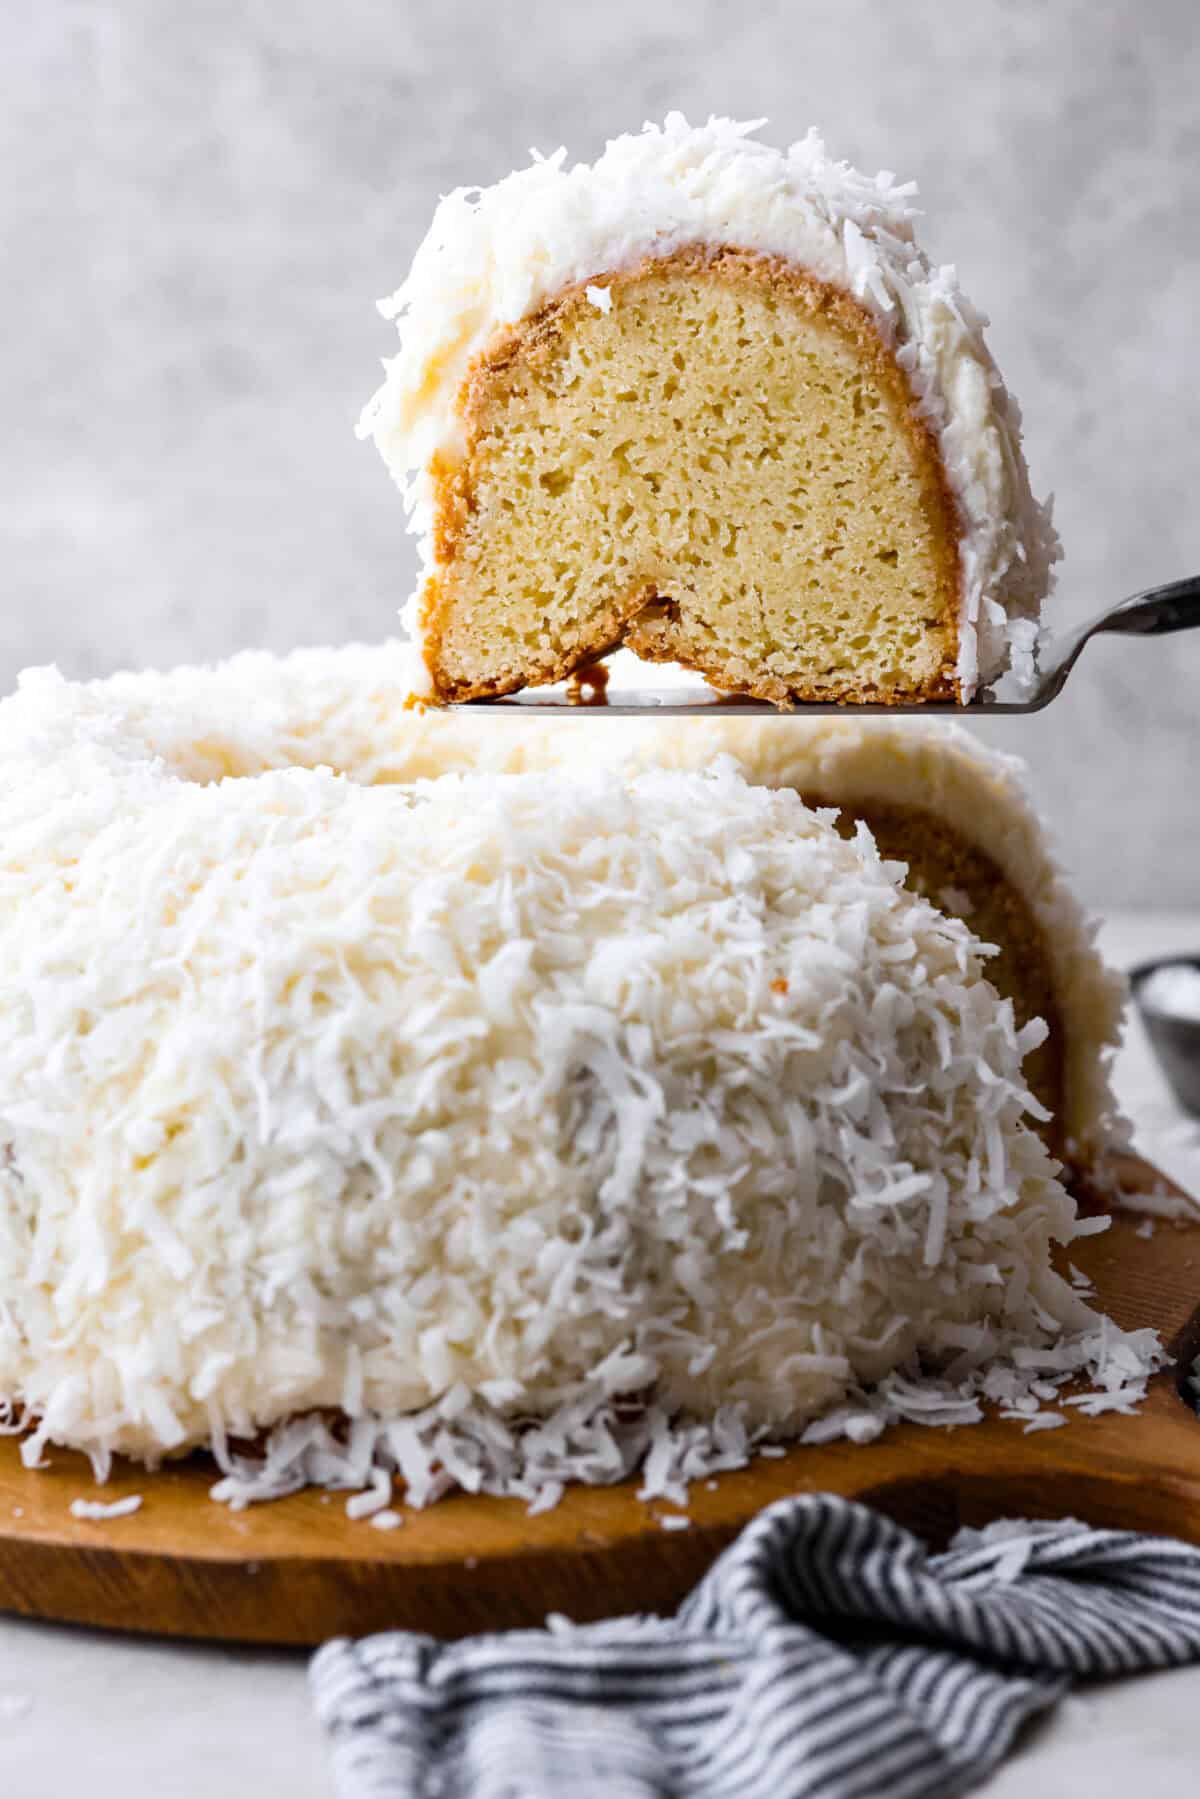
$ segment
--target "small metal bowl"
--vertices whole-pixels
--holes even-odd
[[[1200,972],[1200,955],[1176,955],[1141,964],[1129,972],[1132,991],[1148,1036],[1178,1104],[1194,1116],[1200,1117],[1200,1019],[1170,1014],[1157,1009],[1146,993],[1147,983],[1154,974],[1167,968],[1188,968]]]

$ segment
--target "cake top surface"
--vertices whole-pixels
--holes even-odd
[[[696,128],[674,112],[663,123],[612,140],[595,163],[569,164],[562,148],[486,189],[461,187],[443,198],[404,283],[380,308],[399,325],[400,351],[385,364],[386,380],[364,412],[360,434],[373,436],[410,504],[414,529],[427,538],[431,520],[428,469],[432,456],[453,459],[465,447],[456,403],[466,372],[498,327],[519,322],[567,287],[587,282],[594,304],[604,306],[604,276],[692,244],[725,245],[791,260],[852,293],[864,306],[905,369],[917,404],[937,436],[962,525],[959,676],[967,696],[1011,665],[1019,679],[1028,679],[1036,636],[1033,620],[1058,552],[1048,513],[1033,499],[1020,448],[1020,419],[983,341],[984,318],[965,297],[952,267],[933,268],[914,240],[916,186],[885,171],[871,178],[829,156],[816,130],[781,151],[755,138],[759,124],[715,118]],[[415,605],[408,623],[418,633]]]
[[[607,720],[584,709],[569,722],[516,716],[500,721],[468,708],[421,713],[405,710],[413,646],[393,641],[296,650],[285,656],[250,650],[216,666],[123,672],[89,684],[69,683],[50,670],[29,671],[17,693],[0,703],[0,755],[21,745],[48,763],[79,730],[120,731],[147,761],[160,760],[185,780],[202,784],[276,770],[330,768],[361,785],[395,785],[454,772],[670,766],[698,769],[727,753],[756,784],[791,785],[826,804],[848,805],[870,800],[931,811],[986,852],[1025,898],[1059,971],[1060,1006],[1073,1073],[1065,1128],[1086,1161],[1101,1149],[1119,1126],[1104,1051],[1119,1039],[1126,986],[1094,949],[1095,927],[1078,900],[1031,795],[1026,765],[949,720],[793,716],[769,720]]]

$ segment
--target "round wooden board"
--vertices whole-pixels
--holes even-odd
[[[753,1514],[786,1495],[825,1490],[866,1500],[938,1542],[959,1525],[1003,1515],[1084,1516],[1096,1523],[1170,1533],[1200,1542],[1200,1422],[1180,1394],[1183,1371],[1200,1349],[1200,1223],[1158,1222],[1152,1236],[1141,1235],[1139,1216],[1118,1211],[1108,1231],[1073,1245],[1070,1258],[1095,1281],[1098,1303],[1126,1328],[1153,1324],[1173,1351],[1138,1415],[1073,1416],[1066,1427],[1025,1436],[1020,1424],[991,1415],[978,1425],[950,1431],[900,1425],[869,1446],[800,1447],[692,1488],[687,1530],[665,1531],[661,1521],[677,1508],[637,1499],[636,1485],[570,1489],[555,1510],[530,1518],[523,1503],[460,1495],[406,1516],[403,1528],[387,1533],[345,1518],[343,1498],[310,1492],[237,1514],[208,1499],[214,1466],[200,1455],[157,1474],[123,1468],[99,1493],[81,1456],[55,1450],[47,1469],[26,1470],[15,1438],[0,1439],[0,1609],[48,1619],[197,1638],[310,1645],[334,1636],[401,1627],[447,1637],[542,1622],[550,1610],[584,1621],[621,1612],[671,1609]],[[72,1517],[75,1497],[116,1498],[142,1494],[139,1512],[93,1524]],[[1171,1186],[1144,1163],[1127,1161],[1120,1170],[1125,1187]]]

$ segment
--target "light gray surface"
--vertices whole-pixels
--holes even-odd
[[[1067,554],[1058,613],[1074,621],[1134,588],[1200,568],[1200,404],[1195,323],[1200,307],[1200,20],[1194,0],[905,0],[730,6],[719,0],[427,4],[427,0],[18,0],[0,20],[0,141],[5,281],[0,289],[0,688],[25,664],[54,660],[74,674],[388,633],[415,567],[397,494],[351,427],[392,339],[371,302],[398,284],[439,191],[501,176],[535,145],[593,156],[606,136],[670,109],[769,116],[780,141],[818,121],[837,153],[921,179],[933,253],[958,262],[969,290],[994,316],[993,347],[1023,405],[1036,484],[1056,489]],[[992,739],[1027,754],[1088,895],[1097,903],[1191,903],[1200,888],[1199,722],[1200,635],[1159,644],[1096,644],[1051,714],[989,726]]]
[[[320,1739],[307,1703],[304,1656],[139,1640],[0,1617],[0,1792],[8,1799],[127,1799],[144,1794],[160,1799],[227,1799],[287,1793],[291,1799],[332,1799]],[[979,1791],[989,1799],[1183,1799],[1200,1776],[1200,1666],[1076,1694]],[[1139,1147],[1194,1193],[1200,1194],[1200,1127],[1181,1121],[1135,1019],[1115,1076],[1118,1096],[1137,1124]],[[1125,915],[1108,921],[1102,940],[1108,958],[1121,967],[1200,943],[1200,910],[1172,915]]]

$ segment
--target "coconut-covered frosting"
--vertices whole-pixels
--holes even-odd
[[[1120,1032],[1126,983],[1105,965],[1095,946],[1096,925],[1079,902],[1034,802],[1024,762],[993,750],[950,720],[788,716],[761,721],[624,719],[618,724],[581,707],[569,724],[513,712],[502,719],[465,708],[416,714],[403,708],[411,683],[411,645],[395,642],[299,650],[283,657],[252,650],[214,667],[120,673],[82,689],[39,673],[0,708],[0,752],[5,738],[90,697],[121,713],[124,727],[188,779],[202,783],[289,767],[331,767],[363,785],[404,783],[452,772],[665,765],[702,768],[716,756],[731,753],[750,782],[794,786],[806,796],[838,807],[886,803],[929,810],[991,857],[1028,905],[1052,959],[1068,1064],[1065,1131],[1075,1157],[1090,1163],[1124,1135],[1108,1076]],[[636,676],[637,663],[622,651],[613,663],[616,686]]]
[[[1126,978],[1105,964],[1096,947],[1098,921],[1086,913],[1054,852],[1050,831],[1033,802],[1025,763],[991,748],[949,720],[823,717],[765,721],[695,719],[682,730],[667,720],[636,720],[622,739],[597,721],[577,732],[545,732],[561,760],[593,767],[605,759],[631,766],[703,767],[718,754],[730,754],[751,782],[794,787],[814,803],[835,805],[850,812],[883,804],[929,813],[986,854],[1023,898],[1052,959],[1056,1002],[1062,1026],[1067,1079],[1062,1120],[1066,1151],[1080,1167],[1097,1165],[1107,1151],[1127,1143],[1129,1131],[1111,1088],[1111,1066],[1122,1032],[1127,989]]]
[[[1050,1270],[1049,1246],[1103,1226],[1080,1219],[1035,1131],[1021,1063],[1044,1027],[1021,1028],[986,980],[986,953],[965,926],[905,889],[863,828],[847,843],[786,784],[748,784],[729,754],[705,768],[539,768],[532,735],[524,773],[472,772],[398,782],[404,750],[376,742],[371,787],[323,766],[270,766],[289,742],[325,763],[338,718],[358,709],[349,749],[370,767],[382,659],[361,649],[337,657],[245,658],[232,669],[74,685],[40,670],[0,710],[0,1306],[0,1405],[34,1425],[29,1460],[49,1441],[151,1458],[206,1441],[229,1470],[222,1497],[266,1497],[311,1479],[388,1494],[395,1473],[418,1504],[457,1483],[551,1503],[564,1478],[616,1479],[644,1460],[650,1490],[742,1461],[755,1441],[845,1404],[810,1429],[868,1434],[897,1415],[966,1423],[987,1395],[1024,1421],[1075,1372],[1099,1383],[1088,1405],[1128,1407],[1159,1356],[1151,1334],[1116,1331]],[[266,1461],[249,1465],[228,1444],[266,1430]],[[438,736],[407,720],[416,754],[436,758]],[[466,760],[470,739],[449,720],[442,751]],[[354,1422],[347,1438],[316,1414],[331,1407]]]
[[[783,152],[754,138],[758,125],[713,118],[701,128],[672,113],[664,124],[616,138],[594,164],[568,165],[562,149],[486,189],[462,188],[443,198],[403,285],[380,308],[397,322],[402,344],[360,423],[360,434],[373,437],[406,497],[427,568],[432,511],[431,458],[460,459],[466,448],[456,404],[467,370],[497,329],[528,317],[564,288],[586,282],[594,304],[605,305],[604,277],[692,244],[726,246],[786,258],[850,292],[866,308],[909,379],[916,404],[935,434],[960,518],[961,605],[958,674],[964,700],[1010,667],[1019,684],[1032,676],[1037,612],[1059,553],[1048,510],[1033,498],[1021,449],[1019,410],[997,372],[982,333],[986,320],[964,296],[952,266],[933,267],[913,240],[915,186],[883,172],[872,178],[829,158],[815,130]],[[419,642],[418,603],[414,598],[405,621]]]

